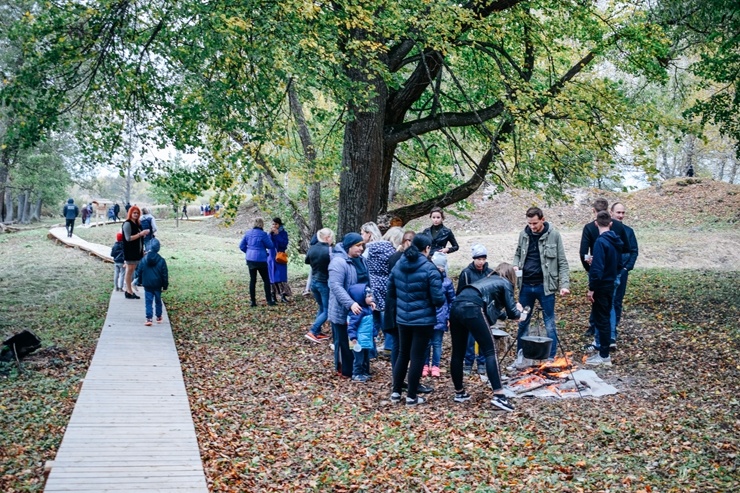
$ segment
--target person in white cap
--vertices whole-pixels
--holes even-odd
[[[473,261],[460,273],[456,294],[459,295],[463,288],[470,284],[487,277],[493,272],[489,267],[487,261],[487,249],[481,244],[474,244],[471,248]],[[486,370],[485,357],[479,353],[476,359],[475,342],[474,338],[470,336],[468,342],[468,346],[464,360],[464,372],[466,375],[471,373],[474,360],[477,360],[477,370],[480,375],[486,375]]]

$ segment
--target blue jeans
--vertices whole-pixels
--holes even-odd
[[[616,341],[616,329],[621,320],[623,301],[625,295],[629,273],[627,270],[622,269],[621,274],[615,282],[615,292],[612,311],[611,312],[610,319],[612,330],[612,339]]]
[[[162,307],[161,294],[161,289],[152,290],[145,288],[145,310],[147,319],[153,319],[153,310],[156,314],[157,317],[161,317],[163,311]],[[154,304],[154,311],[151,305]]]
[[[480,347],[478,352],[478,356],[476,358],[475,349],[475,340],[471,333],[469,335],[467,345],[464,357],[464,365],[468,367],[472,367],[474,361],[478,361],[477,362],[479,368],[485,367],[485,356],[481,354]]]
[[[369,363],[370,359],[370,349],[363,349],[358,352],[353,352],[354,359],[353,362],[353,370],[352,372],[353,376],[364,375],[369,375],[370,371]]]
[[[311,291],[319,308],[314,322],[309,331],[315,335],[321,334],[322,327],[328,318],[329,288],[327,282],[312,281],[311,286]]]
[[[554,308],[555,304],[555,293],[545,296],[543,284],[534,285],[522,284],[520,291],[519,301],[523,307],[533,307],[524,323],[523,321],[519,323],[517,338],[517,351],[521,350],[521,337],[525,336],[528,332],[531,318],[534,311],[534,302],[538,300],[542,310],[547,337],[552,338],[552,343],[549,357],[554,358],[556,354],[558,340],[555,322]]]
[[[427,366],[432,366],[439,367],[441,358],[443,335],[444,337],[444,330],[434,330],[433,334],[427,347],[426,353],[427,357],[425,364]],[[429,357],[429,352],[430,348],[432,350],[431,361]]]

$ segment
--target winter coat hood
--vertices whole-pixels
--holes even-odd
[[[74,204],[74,200],[73,198],[69,198],[67,201],[68,204]]]

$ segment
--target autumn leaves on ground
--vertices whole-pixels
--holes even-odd
[[[515,399],[516,413],[496,412],[489,403],[491,390],[473,376],[466,383],[473,400],[455,405],[446,367],[440,379],[426,381],[436,388],[428,403],[415,409],[389,403],[389,363],[375,360],[370,384],[353,383],[335,377],[328,343],[314,344],[303,337],[315,311],[314,301],[296,295],[290,304],[249,309],[246,272],[235,242],[239,231],[218,229],[206,224],[185,224],[174,230],[174,223],[162,222],[162,252],[170,265],[172,283],[165,299],[174,329],[210,489],[214,492],[278,491],[699,491],[738,490],[740,416],[740,273],[735,270],[696,271],[639,268],[631,274],[619,348],[612,368],[596,371],[621,392],[601,399],[537,400]],[[0,491],[41,491],[41,464],[54,456],[102,323],[112,267],[50,244],[39,230],[0,237],[1,293],[4,300],[5,333],[25,326],[40,333],[46,348],[25,364],[26,372],[3,379],[1,399]],[[558,326],[565,347],[580,361],[587,314],[585,275],[573,264],[572,296],[557,301]],[[81,231],[86,239],[108,244],[113,228]],[[702,224],[703,231],[731,235],[738,222]],[[646,226],[639,233],[647,245],[658,226]],[[449,342],[446,338],[442,364],[449,361]],[[300,294],[302,280],[296,278],[293,289]]]

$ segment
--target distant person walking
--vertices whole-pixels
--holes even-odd
[[[288,233],[284,228],[282,220],[278,217],[274,217],[272,225],[270,235],[274,247],[270,249],[270,254],[268,258],[268,269],[270,277],[273,298],[276,302],[279,296],[282,301],[287,303],[292,292],[288,283],[288,258],[286,253],[289,242]]]
[[[74,228],[74,224],[76,219],[79,214],[79,209],[74,203],[74,199],[69,198],[66,205],[63,207],[62,214],[65,218],[65,225],[68,238],[72,237]]]
[[[261,276],[263,283],[265,296],[267,304],[271,306],[276,304],[272,297],[268,267],[268,250],[273,249],[273,243],[270,237],[264,230],[264,221],[261,217],[257,217],[254,221],[253,228],[245,233],[239,245],[240,250],[245,253],[245,258],[250,277],[249,291],[251,307],[256,307],[256,289],[257,275]]]
[[[144,287],[145,293],[145,313],[146,319],[144,325],[151,326],[152,324],[153,315],[156,315],[156,320],[159,325],[163,320],[163,311],[161,297],[161,292],[168,290],[168,269],[165,259],[159,254],[160,246],[160,242],[156,238],[151,241],[149,251],[137,267],[136,276],[138,280],[138,284]]]
[[[126,214],[128,214],[129,211],[132,206],[131,205],[127,200],[127,204],[126,202],[125,207]]]
[[[81,223],[84,227],[88,222],[89,213],[88,206],[84,205],[81,212]]]
[[[182,221],[183,217],[188,220],[189,220],[189,218],[187,212],[187,204],[184,204],[182,208],[181,215],[181,219]]]
[[[430,257],[437,251],[447,254],[455,252],[460,248],[452,231],[443,225],[444,215],[443,210],[439,207],[433,207],[429,216],[432,221],[432,226],[425,229],[422,233],[428,236],[432,239],[432,244],[430,252]],[[448,242],[450,246],[448,247]]]
[[[114,213],[114,221],[116,222],[120,221],[120,216],[119,218],[120,212],[120,205],[116,202],[113,207]]]
[[[141,211],[138,206],[133,206],[128,209],[127,219],[122,226],[124,254],[124,261],[126,269],[125,282],[125,297],[128,299],[137,299],[141,298],[134,293],[132,283],[134,273],[144,254],[144,247],[143,238],[151,232],[146,229],[141,230],[140,219]]]

